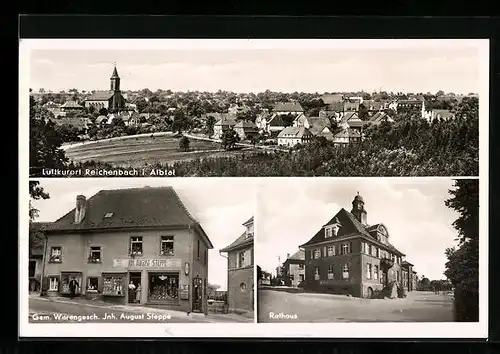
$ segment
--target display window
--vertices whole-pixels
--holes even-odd
[[[179,297],[179,273],[149,273],[149,292],[148,297],[150,301],[178,301]]]
[[[102,274],[103,283],[102,294],[105,296],[125,296],[125,288],[124,284],[125,278],[125,274]]]

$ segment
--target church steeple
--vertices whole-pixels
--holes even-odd
[[[354,198],[354,199],[352,203],[353,208],[352,208],[351,212],[361,224],[366,225],[367,225],[367,213],[365,209],[364,208],[364,202],[363,198],[359,195],[359,191]]]
[[[110,79],[111,81],[111,91],[120,91],[120,78],[117,72],[116,63],[114,65],[114,69],[112,75]]]

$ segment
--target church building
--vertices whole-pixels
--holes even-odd
[[[315,291],[350,295],[355,297],[370,298],[380,296],[397,297],[405,291],[411,291],[415,289],[405,279],[405,274],[412,273],[412,264],[404,261],[405,254],[392,245],[387,227],[381,223],[369,225],[367,219],[364,200],[358,193],[353,199],[351,213],[343,208],[335,215],[307,242],[301,246],[305,251],[305,288]]]
[[[104,108],[111,112],[117,112],[125,108],[125,100],[121,92],[120,87],[120,78],[117,71],[116,64],[110,79],[110,91],[96,91],[89,97],[85,101],[85,108],[93,107],[97,110]]]

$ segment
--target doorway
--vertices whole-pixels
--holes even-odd
[[[128,302],[129,304],[140,303],[142,287],[141,280],[141,272],[130,272],[129,275],[128,296]]]
[[[192,311],[195,312],[201,313],[203,310],[202,304],[203,302],[203,281],[200,277],[197,277],[193,278],[193,290],[192,307]]]

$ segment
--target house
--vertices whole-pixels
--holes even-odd
[[[28,274],[29,278],[29,290],[32,292],[37,292],[41,290],[40,286],[42,281],[43,261],[44,247],[44,243],[42,242],[32,245],[30,241]],[[44,229],[51,224],[47,222],[30,222],[29,229],[30,234],[33,233],[39,233],[39,237],[36,238],[39,240],[44,240]]]
[[[362,104],[366,109],[369,113],[374,113],[379,112],[385,109],[384,103],[379,101],[369,100],[364,100],[362,103]]]
[[[351,213],[342,207],[330,220],[326,222],[310,240],[299,247],[305,250],[305,288],[314,291],[346,294],[357,297],[370,298],[374,296],[377,291],[386,291],[389,297],[397,297],[397,289],[403,287],[402,262],[405,255],[390,243],[390,237],[387,227],[380,223],[369,225],[364,200],[358,193],[353,199]]]
[[[371,125],[380,125],[383,121],[393,123],[394,121],[387,113],[383,112],[377,112],[369,119],[368,123]]]
[[[89,108],[92,107],[97,110],[104,108],[110,111],[118,111],[124,109],[126,105],[126,103],[120,89],[120,78],[117,72],[116,66],[115,65],[112,75],[110,79],[110,90],[106,91],[96,91],[91,94],[84,102],[85,108]]]
[[[289,281],[292,287],[297,287],[300,285],[302,285],[305,280],[305,254],[303,250],[299,250],[292,255],[287,254],[287,258],[283,264],[283,277]]]
[[[333,133],[331,129],[331,124],[329,119],[324,117],[309,117],[307,120],[307,126],[305,126],[314,136],[323,137],[330,141],[333,141]]]
[[[325,94],[320,97],[325,105],[329,105],[335,103],[339,103],[343,102],[344,98],[344,95],[342,94]]]
[[[69,293],[69,280],[75,278],[80,285],[77,296],[97,298],[116,303],[136,302],[134,297],[130,297],[127,290],[130,282],[142,288],[138,303],[160,305],[165,308],[185,311],[204,312],[206,304],[203,300],[208,277],[208,251],[213,245],[200,224],[189,212],[180,198],[172,187],[102,190],[88,199],[83,195],[77,195],[75,207],[63,216],[45,228],[47,243],[44,272],[44,286],[49,296],[63,296]]]
[[[274,132],[281,132],[287,125],[282,116],[283,115],[277,114],[273,114],[269,120],[266,124],[266,128],[265,131],[270,134]]]
[[[304,110],[300,103],[296,102],[277,102],[273,109],[273,113],[280,114],[299,114],[304,112]]]
[[[68,113],[69,112],[80,112],[85,108],[77,103],[78,102],[72,101],[68,101],[59,107],[64,112]]]
[[[69,125],[77,129],[83,133],[83,134],[87,134],[88,130],[93,123],[92,122],[89,118],[83,117],[58,117],[60,118],[54,120],[54,123],[59,126],[64,125]]]
[[[258,135],[259,134],[257,126],[251,121],[245,120],[241,120],[235,124],[234,129],[237,133],[241,140],[247,140]]]
[[[367,122],[360,119],[357,112],[346,112],[343,116],[339,124],[339,127],[346,129],[350,128],[351,129],[357,130],[361,132],[363,127],[368,124],[367,123]]]
[[[96,118],[95,123],[95,124],[99,125],[103,124],[107,124],[108,117],[107,119],[107,117],[103,115],[100,115]]]
[[[229,311],[236,312],[249,312],[254,310],[254,219],[253,216],[243,224],[245,231],[231,244],[220,250],[221,253],[227,253],[228,265],[228,303]]]
[[[429,121],[431,121],[435,119],[440,120],[447,120],[454,119],[456,115],[449,110],[441,109],[434,109],[429,112],[430,111],[425,112],[427,113],[425,118]]]
[[[359,111],[360,101],[356,99],[357,100],[345,100],[343,103],[343,111],[344,113],[349,112],[357,112]]]
[[[396,102],[395,111],[399,113],[404,112],[411,112],[420,113],[421,117],[425,119],[425,101],[423,100],[407,100],[402,99],[404,100],[399,100]]]
[[[298,144],[303,144],[307,143],[312,139],[313,135],[307,128],[303,127],[285,127],[278,135],[278,145],[292,147]]]
[[[293,126],[296,127],[303,126],[307,128],[310,128],[310,124],[308,118],[303,113],[299,113],[295,118],[293,122]]]
[[[408,292],[410,292],[416,290],[416,287],[413,281],[413,273],[414,275],[413,267],[414,265],[409,262],[405,260],[404,259],[401,263],[402,273],[402,285],[404,289]]]
[[[216,139],[221,139],[224,133],[229,130],[233,129],[236,124],[237,123],[235,119],[227,118],[222,118],[214,124],[214,132],[213,137]]]
[[[349,144],[362,142],[361,141],[362,139],[362,135],[360,131],[354,129],[348,128],[342,130],[335,134],[333,138],[333,142],[337,145],[341,146],[345,146]]]

